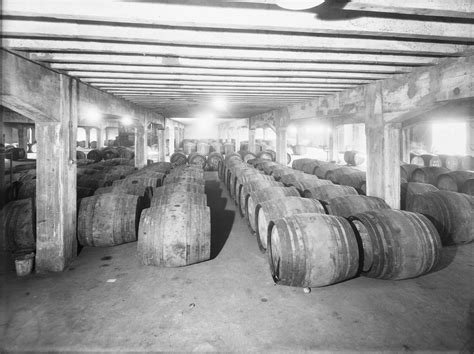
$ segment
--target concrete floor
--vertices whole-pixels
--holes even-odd
[[[474,323],[473,284],[474,244],[445,248],[443,252],[443,269],[420,278],[402,281],[385,281],[361,277],[332,286],[312,290],[311,294],[304,294],[302,289],[274,285],[265,257],[259,252],[255,238],[250,234],[223,185],[216,181],[216,173],[208,173],[208,197],[212,210],[213,227],[212,234],[214,260],[184,268],[164,269],[139,265],[136,259],[136,243],[109,248],[85,248],[65,273],[34,275],[17,279],[10,262],[2,271],[1,346],[3,350],[146,351],[260,351],[345,350],[355,351],[378,350],[461,350],[472,353]]]

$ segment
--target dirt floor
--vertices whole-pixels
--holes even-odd
[[[474,244],[444,248],[441,269],[419,278],[401,281],[378,280],[360,277],[335,285],[312,290],[311,294],[305,294],[302,289],[274,285],[265,256],[260,253],[255,237],[250,234],[247,226],[215,173],[208,173],[207,192],[212,214],[212,261],[186,267],[170,269],[139,265],[136,256],[136,243],[107,248],[84,248],[67,270],[57,274],[36,274],[21,278],[16,277],[11,259],[4,257],[1,279],[0,348],[4,351],[151,351],[258,351],[347,350],[351,351],[410,350],[473,351],[474,311]]]

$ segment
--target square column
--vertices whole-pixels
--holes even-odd
[[[255,144],[256,129],[249,129],[248,147],[249,152],[254,153],[255,155],[256,151],[256,142]]]
[[[135,158],[134,162],[136,168],[143,168],[147,163],[147,135],[143,126],[135,127]]]
[[[19,125],[18,128],[18,138],[19,148],[23,148],[27,153],[28,149],[28,139],[27,128],[23,125]]]
[[[171,156],[175,151],[176,138],[175,134],[175,130],[174,125],[173,125],[169,127],[169,156]]]
[[[339,141],[338,128],[334,123],[331,125],[331,129],[329,133],[328,152],[328,160],[331,161],[337,161],[339,157]]]
[[[60,75],[60,122],[37,122],[36,133],[38,142],[36,192],[36,230],[37,234],[36,259],[36,272],[55,271],[62,271],[77,254],[76,227],[77,208],[76,203],[76,141],[78,108],[77,81],[69,79],[66,75]]]
[[[276,162],[282,164],[286,166],[287,164],[287,128],[285,127],[279,127],[278,129],[277,127],[276,142]]]
[[[85,140],[85,144],[86,148],[90,148],[90,143],[91,139],[90,138],[91,133],[91,129],[92,128],[88,127],[83,128],[85,129],[86,136]]]
[[[159,129],[157,130],[158,144],[158,148],[159,152],[158,159],[159,162],[163,162],[165,161],[166,151],[166,143],[165,130],[163,129]]]

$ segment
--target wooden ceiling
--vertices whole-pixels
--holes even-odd
[[[276,0],[205,1],[121,0],[3,0],[2,46],[26,54],[30,59],[43,63],[110,93],[161,113],[167,117],[193,117],[209,110],[214,97],[224,97],[228,102],[227,109],[216,113],[223,118],[249,117],[272,109],[318,96],[326,95],[401,73],[410,72],[414,67],[432,65],[440,58],[460,56],[471,49],[474,41],[473,0],[354,0],[350,1],[328,0],[313,9],[298,11],[285,10],[274,4]]]

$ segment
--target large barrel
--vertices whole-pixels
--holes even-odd
[[[224,151],[225,155],[227,155],[231,154],[235,152],[235,144],[231,143],[225,143],[224,146]]]
[[[35,198],[36,196],[36,179],[31,179],[33,180],[26,180],[22,182],[21,183],[19,189],[17,198],[20,199]]]
[[[266,252],[267,246],[267,241],[269,234],[268,232],[270,224],[281,218],[303,213],[318,213],[325,214],[324,208],[320,202],[316,200],[298,197],[284,197],[286,198],[273,199],[258,204],[256,208],[256,230],[257,240],[259,247],[262,252]]]
[[[273,177],[259,173],[257,174],[253,174],[240,176],[237,180],[236,186],[235,189],[235,198],[236,202],[240,205],[241,195],[244,185],[248,184],[255,181],[271,181],[275,182],[273,178]]]
[[[285,184],[288,186],[293,186],[297,189],[301,196],[303,196],[304,191],[307,189],[318,187],[324,185],[332,184],[332,182],[331,181],[319,179],[315,176],[310,176],[315,178],[303,178],[297,179],[293,182],[290,184]]]
[[[238,180],[242,181],[244,177],[249,176],[257,175],[262,176],[263,174],[259,171],[253,168],[245,168],[241,170],[237,170],[234,174],[233,172],[231,179],[230,192],[231,197],[238,202],[238,198],[239,184],[243,184]],[[270,178],[271,181],[274,178]]]
[[[243,185],[240,192],[239,205],[240,212],[243,217],[247,215],[247,207],[248,199],[251,193],[255,191],[274,186],[283,187],[282,183],[273,180],[261,179],[250,181],[244,184]]]
[[[366,194],[363,191],[363,186],[366,182],[366,172],[360,171],[350,173],[339,176],[337,180],[340,185],[343,185],[350,186],[356,189],[358,193],[362,194]]]
[[[80,204],[78,218],[78,239],[81,245],[86,246],[96,246],[100,247],[117,245],[137,240],[137,233],[138,223],[142,207],[140,197],[127,194],[106,193],[104,194],[83,198]]]
[[[329,180],[334,183],[336,184],[340,184],[339,180],[342,176],[347,175],[353,173],[362,172],[358,170],[351,167],[350,167],[343,166],[338,168],[328,171],[325,176],[325,179]]]
[[[312,175],[314,175],[316,168],[317,168],[324,163],[319,162],[321,161],[316,160],[312,160],[303,164],[301,169],[304,173]]]
[[[207,163],[207,160],[206,155],[201,154],[197,152],[196,152],[194,153],[193,153],[188,156],[188,160],[189,164],[196,165],[201,167],[204,169]]]
[[[87,158],[86,154],[82,151],[78,150],[76,152],[76,160],[85,160]]]
[[[118,148],[117,149],[118,157],[130,160],[134,158],[135,155],[133,150],[129,148],[125,147],[120,147]]]
[[[460,192],[466,194],[473,196],[474,196],[474,179],[468,179],[463,185]]]
[[[161,186],[163,182],[165,175],[160,173],[155,173],[151,175],[130,175],[123,179],[115,180],[112,184],[113,186],[124,185],[126,184],[131,185],[138,185],[155,188]]]
[[[256,231],[256,209],[258,204],[265,201],[286,197],[293,196],[299,197],[300,195],[296,188],[292,187],[285,187],[276,186],[272,187],[269,187],[259,190],[250,193],[249,197],[247,201],[247,217],[249,225],[252,231]]]
[[[268,240],[268,254],[271,273],[276,284],[303,287],[318,287],[332,284],[352,278],[357,274],[359,263],[359,255],[358,244],[352,228],[347,220],[340,217],[311,213],[295,215],[276,220],[269,230],[270,236]]]
[[[102,154],[100,150],[95,149],[90,151],[89,151],[87,155],[87,159],[90,160],[94,160],[92,161],[98,162],[102,160]]]
[[[413,182],[409,182],[407,183],[401,183],[401,194],[400,198],[401,204],[400,208],[403,210],[406,210],[408,205],[411,203],[413,196],[439,190],[438,188],[430,184]]]
[[[420,167],[419,165],[411,164],[402,164],[400,167],[400,178],[407,180],[405,181],[410,181],[412,176],[413,172]]]
[[[187,141],[183,142],[183,150],[185,155],[188,155],[194,152],[195,152],[197,147],[195,143],[191,141]]]
[[[316,199],[322,201],[326,201],[333,198],[349,195],[359,195],[356,189],[352,187],[348,186],[336,185],[332,184],[330,185],[324,185],[317,187],[307,189],[303,192],[303,196],[307,198]]]
[[[208,169],[211,171],[216,171],[218,170],[219,162],[223,161],[223,157],[221,153],[219,152],[213,152],[209,154],[207,162]]]
[[[148,186],[140,184],[132,184],[127,183],[108,187],[103,187],[99,188],[92,194],[96,195],[108,193],[121,193],[133,195],[141,197],[141,202],[143,207],[148,207],[152,198],[153,194],[153,187]]]
[[[22,148],[12,147],[8,147],[4,150],[7,154],[5,157],[14,161],[16,161],[26,159],[27,155],[24,149]]]
[[[324,202],[324,206],[328,214],[333,215],[339,216],[347,218],[352,215],[363,212],[378,209],[390,209],[390,206],[382,199],[377,197],[357,195],[348,195],[329,199],[328,201]]]
[[[449,170],[443,167],[423,167],[417,169],[413,171],[412,175],[411,182],[426,183],[428,183],[436,186],[437,178],[442,174],[449,172]]]
[[[5,205],[3,209],[0,212],[0,218],[2,230],[6,238],[6,243],[8,250],[12,252],[25,251],[34,251],[36,247],[36,230],[35,205],[32,198],[28,198],[11,202]]]
[[[326,177],[326,174],[330,171],[341,167],[341,165],[339,165],[332,163],[326,163],[321,165],[315,169],[314,174],[320,178],[324,179],[328,179]]]
[[[404,211],[385,209],[370,211],[354,215],[349,218],[357,230],[360,237],[363,250],[362,260],[363,260],[362,274],[368,277],[395,280],[411,278],[419,276],[429,272],[437,265],[440,259],[441,242],[438,234],[432,223],[423,215]]]
[[[161,194],[153,197],[151,201],[150,207],[154,207],[166,204],[193,204],[205,206],[207,205],[207,199],[206,194],[202,193],[177,192],[176,192],[172,193]]]
[[[172,184],[167,184],[161,187],[153,189],[153,197],[165,194],[182,192],[193,193],[205,193],[205,186],[201,184],[191,183],[170,183]]]
[[[181,152],[176,152],[172,154],[170,158],[170,163],[174,166],[186,165],[187,161],[187,158],[185,154]]]
[[[297,159],[292,162],[292,168],[296,170],[302,171],[303,165],[312,161],[316,161],[313,159],[308,158],[304,158],[302,159]]]
[[[257,157],[261,159],[270,161],[274,161],[272,152],[266,151],[262,151],[257,154]]]
[[[436,185],[440,190],[444,190],[456,192],[460,192],[465,182],[470,179],[474,179],[474,171],[452,171],[445,174],[442,174],[438,176]]]
[[[210,212],[209,207],[195,204],[168,204],[162,206],[145,209],[142,214],[140,221],[138,243],[137,249],[140,262],[146,265],[153,265],[169,267],[175,267],[184,266],[208,260],[210,257],[210,243],[211,235]]]
[[[353,151],[345,151],[344,154],[344,160],[348,165],[353,166],[357,166],[363,164],[365,161],[365,156],[361,153],[357,151],[351,150]]]
[[[204,142],[198,142],[197,145],[197,153],[204,156],[208,156],[210,152],[210,146],[208,143]]]
[[[473,215],[474,203],[474,197],[460,193],[445,191],[436,191],[414,196],[411,202],[407,207],[409,211],[420,213],[428,217],[433,223],[438,231],[444,245],[468,243],[474,240],[474,219]]]

